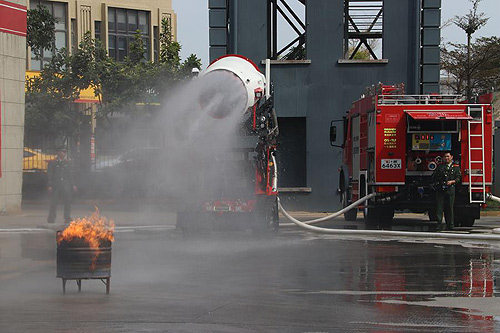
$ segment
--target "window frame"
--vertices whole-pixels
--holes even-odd
[[[54,32],[56,36],[61,33],[65,34],[64,35],[64,46],[59,49],[65,48],[68,53],[68,26],[70,23],[68,12],[68,3],[64,2],[58,2],[38,0],[30,0],[30,9],[34,8],[38,5],[41,5],[48,9],[51,15],[54,17],[54,8],[57,6],[62,6],[64,15],[64,29],[59,28],[55,28]],[[54,41],[54,47],[50,50],[46,49],[40,50],[40,59],[36,59],[34,55],[33,51],[31,51],[30,58],[30,70],[41,71],[44,67],[52,58],[56,53],[58,49],[56,47],[57,41]],[[39,69],[34,69],[33,66],[34,63],[40,63]],[[55,26],[57,27],[59,21]]]
[[[142,38],[145,42],[145,59],[150,62],[151,58],[151,52],[150,47],[152,38],[150,29],[151,15],[150,11],[112,7],[108,7],[108,41],[114,38],[115,42],[114,49],[110,48],[111,42],[108,42],[108,53],[110,57],[118,61],[123,61],[130,53],[130,42],[133,38],[140,25],[140,14],[143,13],[146,15],[146,25],[147,31],[141,31]],[[136,29],[132,31],[130,28],[129,17],[135,17]],[[119,23],[118,20],[118,15],[124,12],[125,18],[125,22]],[[110,18],[113,18],[114,22],[114,30],[111,25]],[[125,39],[125,44],[124,48],[119,44]],[[119,27],[119,24],[124,24],[124,26]]]
[[[344,9],[343,22],[344,26],[343,49],[343,58],[338,61],[340,63],[386,63],[389,61],[384,58],[384,15],[385,0],[344,0]],[[373,46],[368,45],[370,40],[379,40],[381,49],[380,59],[375,53]],[[355,56],[364,45],[364,51],[369,54],[370,58],[366,59],[356,59]],[[350,41],[356,41],[356,45],[353,52],[350,52]],[[356,10],[360,11],[362,15],[354,13]],[[369,5],[370,2],[377,3],[374,5]],[[351,4],[359,3],[360,4],[351,6]],[[352,13],[350,8],[358,8],[352,10]],[[379,3],[381,7],[376,7]],[[378,13],[374,14],[377,9]],[[369,12],[362,12],[364,10]]]

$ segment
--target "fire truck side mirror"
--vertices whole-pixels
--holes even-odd
[[[337,137],[337,130],[336,126],[332,125],[330,127],[330,142],[332,146],[334,145]]]
[[[337,126],[333,124],[336,122],[343,122],[343,120],[333,120],[332,122],[331,120],[330,131],[330,142],[331,146],[335,147],[344,148],[344,145],[336,145],[335,143],[337,139]]]

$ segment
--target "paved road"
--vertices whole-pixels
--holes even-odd
[[[297,230],[283,230],[276,239],[259,240],[246,233],[213,234],[202,240],[186,240],[170,227],[147,228],[130,226],[117,231],[113,251],[111,294],[106,296],[104,284],[96,280],[83,282],[82,292],[78,294],[75,282],[69,282],[66,295],[62,294],[61,280],[55,278],[55,244],[53,231],[11,233],[0,233],[0,332],[335,332],[348,330],[361,331],[411,331],[488,332],[500,330],[500,303],[496,298],[500,293],[500,254],[495,243],[484,244],[420,239],[352,238],[319,235]]]

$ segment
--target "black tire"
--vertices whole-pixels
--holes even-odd
[[[358,209],[356,208],[354,208],[344,213],[344,217],[345,221],[356,221],[357,217],[357,213]],[[347,197],[347,192],[344,192],[342,195],[342,204],[343,208],[344,208],[351,204],[348,200]]]
[[[457,226],[466,227],[471,227],[473,226],[475,222],[475,218],[468,216],[462,216],[464,217],[456,218],[456,220]]]
[[[277,235],[279,231],[279,214],[277,198],[274,198],[271,203],[267,202],[261,202],[262,204],[255,214],[254,218],[255,218],[254,225],[251,230],[253,235],[261,237],[271,236],[272,237]]]
[[[428,212],[428,216],[430,221],[437,221],[437,215],[435,210],[429,210]]]
[[[393,209],[389,207],[384,207],[382,210],[382,220],[380,223],[380,225],[381,229],[386,230],[392,230],[392,226],[394,215],[394,209]]]
[[[363,212],[364,214],[364,218],[366,229],[372,230],[380,228],[386,230],[391,229],[394,215],[394,209],[387,207],[370,207],[365,209]]]
[[[378,229],[379,227],[379,217],[381,216],[377,216],[377,209],[375,208],[364,208],[363,212],[363,216],[366,230],[371,230]]]

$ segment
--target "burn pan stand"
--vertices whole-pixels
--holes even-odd
[[[67,280],[76,280],[78,287],[78,291],[81,292],[81,286],[82,280],[90,280],[94,279],[101,280],[106,286],[106,294],[109,294],[110,289],[111,267],[111,241],[107,240],[102,240],[97,248],[89,248],[89,245],[83,239],[75,238],[70,241],[62,240],[57,246],[57,273],[56,277],[62,279],[63,287],[63,292],[65,295]]]
[[[101,280],[102,283],[105,284],[106,288],[106,294],[110,294],[110,278],[109,276],[107,277],[102,277],[82,278],[62,278],[63,294],[66,294],[66,282],[69,280],[75,280],[77,284],[78,288],[78,292],[81,292],[82,280],[87,280],[96,279]]]

